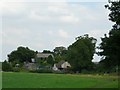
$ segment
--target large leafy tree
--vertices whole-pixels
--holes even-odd
[[[12,51],[8,56],[8,61],[11,62],[22,63],[26,61],[29,62],[31,62],[31,59],[35,57],[35,53],[32,49],[31,51],[28,47],[21,47],[21,46],[17,48],[17,50]]]
[[[92,37],[89,37],[87,33],[86,35],[82,36],[76,38],[76,40],[73,44],[68,47],[68,53],[67,58],[72,67],[73,70],[76,71],[80,71],[81,73],[81,70],[89,70],[91,69],[93,64],[92,62],[93,56],[95,52],[95,49],[96,39]]]
[[[102,56],[102,59],[100,63],[103,65],[104,69],[111,70],[115,68],[118,68],[119,63],[120,64],[119,60],[120,62],[120,1],[116,1],[114,2],[108,2],[110,3],[109,5],[105,5],[105,7],[111,11],[109,15],[109,21],[110,19],[113,23],[114,21],[114,24],[112,28],[109,32],[108,36],[105,34],[104,38],[101,38],[102,42],[100,45],[100,49],[103,50],[98,54]]]

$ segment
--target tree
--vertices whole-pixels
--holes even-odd
[[[43,53],[54,53],[49,50],[43,50],[42,54]]]
[[[52,56],[50,56],[52,55],[48,56],[47,61],[47,63],[53,66],[54,62],[54,60]]]
[[[65,47],[61,46],[59,47],[54,47],[56,48],[52,51],[54,51],[54,55],[55,57],[56,63],[62,60],[65,60],[66,59],[67,49]]]
[[[12,71],[12,67],[8,61],[7,63],[6,59],[2,64],[2,71]]]
[[[22,63],[26,61],[29,62],[31,62],[31,59],[34,58],[35,58],[35,53],[36,55],[35,51],[31,50],[27,47],[18,47],[17,50],[12,51],[8,56],[8,61],[11,62]]]
[[[108,37],[105,33],[105,35],[102,39],[101,37],[102,43],[100,45],[99,49],[101,49],[101,52],[99,52],[99,55],[102,56],[102,59],[100,63],[103,67],[109,71],[114,69],[119,67],[117,66],[120,65],[120,61],[119,63],[120,57],[120,1],[113,1],[115,2],[110,2],[109,1],[110,5],[105,5],[105,7],[111,11],[109,15],[109,20],[115,23],[112,28],[109,32]]]
[[[94,37],[89,37],[87,33],[86,35],[82,36],[76,38],[76,40],[73,44],[68,47],[68,53],[67,58],[72,67],[73,70],[76,71],[80,71],[80,72],[84,69],[85,71],[85,69],[87,70],[91,68],[92,68],[92,64],[93,64],[92,62],[93,56],[95,52],[95,49],[96,39],[92,38]]]
[[[66,48],[62,46],[58,47],[54,47],[56,48],[53,50],[55,54],[60,55],[61,55],[64,50],[66,50]]]

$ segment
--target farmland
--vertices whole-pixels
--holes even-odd
[[[118,78],[117,76],[103,75],[91,75],[85,74],[87,75],[79,74],[50,74],[40,73],[42,74],[38,73],[27,73],[21,72],[17,73],[13,72],[3,72],[2,77],[2,87],[5,88],[118,88]]]

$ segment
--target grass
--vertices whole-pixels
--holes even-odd
[[[2,89],[2,73],[0,71],[0,90]]]
[[[107,75],[103,76],[97,75],[85,75],[69,74],[48,74],[32,73],[26,73],[18,72],[20,73],[10,72],[3,72],[2,75],[3,75],[2,80],[2,87],[5,88],[118,88],[118,77],[116,76],[111,76]]]

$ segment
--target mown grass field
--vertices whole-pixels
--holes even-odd
[[[2,89],[2,73],[0,71],[0,90]]]
[[[7,72],[3,72],[2,75],[2,88],[118,88],[118,77],[116,76],[112,76],[106,75],[102,76],[98,75],[85,75],[69,74],[48,74],[32,73],[24,73],[20,72],[20,73]]]

